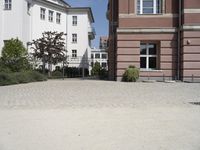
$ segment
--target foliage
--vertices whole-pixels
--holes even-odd
[[[68,77],[69,78],[82,77],[83,69],[83,68],[69,67],[65,67],[64,70],[64,75]],[[88,76],[89,75],[89,71],[86,67],[84,70],[84,76]],[[61,69],[62,71],[62,68]]]
[[[46,76],[43,75],[35,71],[28,71],[26,72],[22,72],[10,73],[0,72],[0,86],[7,85],[18,84],[22,83],[26,83],[40,81],[45,81],[47,80]]]
[[[101,67],[99,62],[95,62],[95,63],[91,71],[91,75],[94,76],[96,76],[100,78],[101,79],[107,79],[108,78],[108,74],[107,70]]]
[[[108,78],[108,71],[105,69],[101,69],[100,72],[99,76],[101,77],[99,78],[104,80]]]
[[[94,76],[99,76],[100,74],[100,70],[101,72],[102,67],[101,67],[99,62],[95,62],[95,63],[91,71],[91,75]]]
[[[62,32],[58,33],[59,32],[52,32],[48,31],[50,32],[45,32],[43,33],[41,38],[34,40],[33,39],[32,45],[34,46],[30,47],[34,50],[33,55],[34,57],[41,60],[43,63],[43,70],[45,65],[47,63],[48,63],[49,75],[50,76],[51,76],[52,68],[52,64],[56,65],[57,63],[62,62],[65,58],[65,44],[63,36],[66,35]]]
[[[17,84],[18,84],[18,82],[13,74],[6,73],[4,72],[0,72],[0,86],[6,85]]]
[[[23,44],[20,40],[16,39],[11,39],[6,42],[2,50],[2,57],[0,61],[0,71],[4,71],[9,72],[9,71],[16,72],[27,70],[29,70],[31,67],[27,59],[27,51],[23,45]]]
[[[122,80],[126,82],[136,82],[138,80],[139,76],[139,69],[138,69],[134,66],[129,66],[129,69],[128,67],[123,75],[123,79]]]
[[[52,76],[55,77],[62,77],[63,75],[63,73],[61,71],[57,70],[56,70],[52,72]]]

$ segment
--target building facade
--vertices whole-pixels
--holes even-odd
[[[108,37],[106,36],[100,36],[99,46],[98,50],[97,48],[93,48],[91,52],[91,67],[93,67],[96,62],[99,62],[101,67],[107,70],[108,70],[108,55],[107,51],[108,47]]]
[[[185,81],[200,81],[200,7],[200,0],[122,0],[109,0],[108,7],[107,17],[109,20],[109,48],[108,52],[109,58],[109,78],[112,80],[121,80],[123,74],[126,68],[130,65],[134,65],[140,69],[140,78],[142,79],[149,78],[158,80],[169,79],[175,79]]]
[[[107,71],[108,69],[108,64],[107,63],[108,59],[108,55],[106,50],[104,49],[93,49],[91,52],[91,67],[93,67],[96,62],[98,62],[102,68],[106,69]]]
[[[81,61],[83,58],[89,58],[91,54],[91,42],[95,37],[95,31],[93,30],[92,23],[94,23],[94,20],[91,8],[87,7],[72,7],[67,3],[63,0],[2,0],[0,3],[0,53],[5,41],[13,38],[17,38],[22,41],[24,45],[28,47],[28,43],[33,41],[31,40],[41,38],[43,32],[48,31],[52,31],[63,32],[67,34],[65,38],[66,44],[65,46],[67,51],[69,67],[84,67],[89,69],[89,64],[87,63],[83,66]],[[72,57],[77,59],[71,60]]]
[[[99,47],[100,49],[104,49],[107,50],[108,46],[108,37],[106,36],[101,36],[100,39]]]

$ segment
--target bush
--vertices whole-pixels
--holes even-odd
[[[23,45],[23,44],[20,40],[16,39],[11,39],[7,41],[6,41],[4,46],[2,50],[2,57],[0,61],[2,67],[7,68],[11,71],[14,72],[18,72],[26,70],[30,70],[31,68],[31,66],[29,62],[28,63],[27,54],[27,50]]]
[[[83,68],[69,67],[64,67],[64,75],[69,78],[82,77]],[[86,67],[84,70],[84,76],[88,76],[89,75],[89,71]],[[63,70],[63,68],[60,69]]]
[[[99,76],[100,74],[101,69],[102,69],[99,62],[95,62],[95,63],[91,71],[91,75],[94,76]]]
[[[99,75],[100,79],[103,79],[104,80],[108,78],[108,71],[105,69],[101,69]]]
[[[126,82],[136,82],[138,80],[139,76],[139,69],[138,69],[134,66],[129,66],[129,69],[128,67],[123,75],[123,79],[122,80]]]
[[[48,78],[44,75],[36,71],[31,71],[27,72],[27,73],[31,80],[30,79],[31,82],[40,81],[46,81],[47,79]]]
[[[35,71],[30,71],[26,72],[22,72],[12,73],[8,73],[0,72],[0,86],[7,85],[17,84],[22,83],[26,83],[40,81],[45,81],[47,80],[46,76],[43,75]]]
[[[3,73],[5,72],[0,72],[0,86],[9,85],[14,84],[18,84],[18,82],[13,74]]]
[[[13,74],[15,78],[18,83],[25,83],[32,82],[31,78],[27,73],[23,72],[18,72]]]
[[[55,77],[62,77],[63,75],[63,73],[61,71],[57,70],[56,70],[52,72],[52,76]]]

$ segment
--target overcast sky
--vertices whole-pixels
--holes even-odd
[[[96,38],[97,39],[93,40],[93,46],[95,47],[99,47],[99,37],[102,36],[107,36],[108,34],[108,22],[106,18],[107,5],[107,1],[109,0],[64,0],[73,7],[91,7],[92,9],[95,21],[96,22],[92,25],[95,27],[96,33]]]

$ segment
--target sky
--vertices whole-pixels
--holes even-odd
[[[108,22],[106,18],[107,4],[108,0],[65,0],[67,3],[73,7],[91,7],[94,16],[95,22],[93,25],[95,29],[96,33],[96,36],[94,41],[93,39],[92,46],[98,48],[99,46],[99,40],[100,36],[107,36],[108,34]]]

